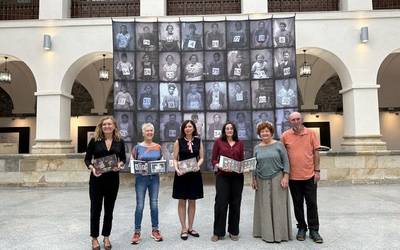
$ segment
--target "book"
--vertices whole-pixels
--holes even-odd
[[[196,157],[181,161],[178,161],[178,167],[181,173],[184,174],[190,172],[196,172],[200,170],[197,163],[197,160],[198,159],[194,158]]]
[[[222,170],[226,171],[230,171],[238,173],[242,173],[249,172],[255,169],[256,167],[257,162],[255,157],[251,158],[241,161],[237,161],[228,157],[222,156],[220,156],[219,164],[219,168]]]
[[[112,155],[111,155],[99,158],[93,160],[93,165],[96,170],[97,173],[104,173],[109,172],[115,170],[119,170],[118,166],[118,162],[117,158],[115,154],[114,154]]]
[[[144,161],[131,159],[130,162],[131,173],[136,174],[147,175],[160,174],[167,173],[168,171],[167,162],[166,160],[148,161]]]

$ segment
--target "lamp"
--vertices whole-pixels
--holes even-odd
[[[109,72],[106,68],[105,63],[105,56],[107,55],[103,54],[102,57],[103,55],[103,63],[102,67],[99,71],[99,80],[102,81],[108,81],[109,79]]]
[[[11,82],[11,73],[8,71],[7,66],[7,61],[8,57],[6,56],[5,55],[4,71],[0,71],[0,83],[5,83],[10,84]]]
[[[51,50],[52,44],[51,40],[51,36],[47,34],[44,34],[43,43],[43,49],[47,51]]]
[[[360,38],[360,42],[362,43],[366,43],[370,40],[369,39],[368,27],[362,27],[361,29]]]
[[[304,63],[303,64],[300,68],[300,77],[307,77],[311,76],[312,72],[311,66],[308,63],[307,65],[306,58],[306,50],[303,50]]]

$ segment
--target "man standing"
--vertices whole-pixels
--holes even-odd
[[[317,183],[320,179],[320,171],[319,142],[314,132],[303,126],[303,122],[301,114],[297,112],[294,112],[289,115],[289,121],[292,128],[286,131],[282,134],[281,141],[285,146],[287,150],[289,158],[291,172],[289,178],[289,185],[293,202],[295,215],[297,222],[298,232],[296,236],[297,240],[304,241],[306,236],[307,226],[310,231],[309,235],[312,240],[317,243],[323,243],[323,239],[319,234],[319,225],[317,205]],[[305,221],[304,214],[304,200],[305,198],[307,209],[307,219],[308,227]]]

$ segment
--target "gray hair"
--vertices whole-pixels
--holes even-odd
[[[146,128],[151,128],[154,132],[154,125],[151,123],[144,123],[142,126],[142,133],[144,133]]]

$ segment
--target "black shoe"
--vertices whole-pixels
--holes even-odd
[[[323,239],[322,238],[318,232],[319,231],[314,230],[310,230],[310,237],[315,243],[319,243],[319,244],[323,243]]]
[[[304,241],[306,237],[306,232],[307,230],[303,228],[299,228],[297,233],[296,238],[298,241]]]

